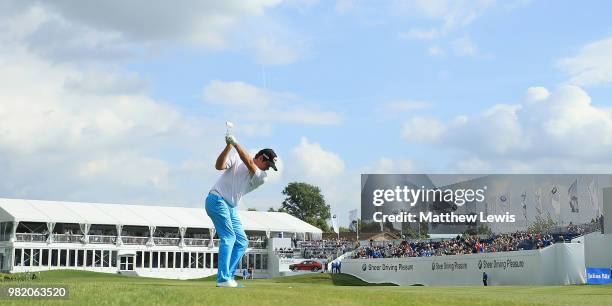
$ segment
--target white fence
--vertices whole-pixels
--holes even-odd
[[[586,283],[584,251],[584,245],[579,243],[561,243],[539,250],[472,254],[464,255],[421,257],[367,259],[343,259],[342,264],[342,272],[350,274],[370,283],[392,283],[400,285],[411,285],[415,284],[432,285],[482,285],[483,272],[487,272],[489,285],[555,285],[582,284]]]

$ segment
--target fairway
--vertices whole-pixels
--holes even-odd
[[[241,281],[246,288],[216,288],[214,278],[185,281],[130,277],[89,272],[60,270],[41,273],[41,279],[28,283],[18,282],[2,283],[3,286],[25,284],[35,285],[62,284],[69,286],[71,297],[67,300],[3,300],[2,305],[250,305],[411,305],[415,304],[432,305],[436,304],[461,305],[610,305],[612,298],[612,286],[509,286],[487,287],[425,287],[371,286],[349,275],[314,274],[272,279],[251,280]]]

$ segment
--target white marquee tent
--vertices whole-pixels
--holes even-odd
[[[213,224],[203,208],[194,208],[163,206],[115,204],[85,203],[13,199],[0,198],[0,222],[14,221],[21,222],[42,222],[116,225],[199,228],[214,228]],[[320,229],[286,213],[274,212],[239,211],[239,216],[245,230],[250,231],[280,232],[291,233],[306,233],[319,240],[322,233]]]

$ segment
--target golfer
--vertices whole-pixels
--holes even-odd
[[[265,171],[272,167],[277,172],[276,163],[277,154],[271,149],[264,149],[258,152],[253,159],[238,143],[233,136],[229,135],[226,138],[226,146],[216,160],[215,169],[224,171],[206,198],[205,208],[208,215],[212,220],[220,239],[218,263],[217,287],[237,287],[238,283],[234,279],[235,272],[248,245],[248,240],[238,216],[237,206],[243,195],[252,191],[264,183],[267,175]],[[232,146],[236,149],[236,153],[229,156]]]

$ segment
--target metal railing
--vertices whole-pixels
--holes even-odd
[[[180,241],[180,238],[170,238],[158,237],[154,237],[154,241],[155,245],[170,246],[175,246],[179,245]]]
[[[81,243],[82,241],[83,235],[77,234],[54,234],[54,242],[61,243]]]
[[[89,243],[96,244],[112,244],[116,243],[116,236],[106,235],[89,235]]]
[[[15,235],[16,241],[21,242],[44,242],[48,239],[46,234],[32,233],[16,233]]]
[[[149,237],[144,237],[126,236],[122,236],[122,241],[124,244],[131,245],[146,245],[147,241],[148,241]]]
[[[46,242],[48,234],[34,233],[16,233],[16,241],[21,242]],[[54,234],[53,239],[53,243],[83,243],[83,235],[79,234]],[[88,243],[95,244],[115,244],[117,240],[117,237],[113,235],[88,235]],[[134,236],[122,236],[122,243],[128,245],[146,245],[149,240],[149,237]],[[180,238],[153,237],[155,245],[166,246],[178,246],[180,243]],[[184,244],[187,246],[195,246],[208,247],[210,244],[210,239],[194,238],[184,238]],[[266,249],[266,241],[259,241],[250,240],[248,244],[248,248],[259,249]],[[219,239],[213,239],[213,247],[219,247]]]
[[[208,246],[209,244],[210,239],[191,238],[184,238],[184,244],[187,246]]]

